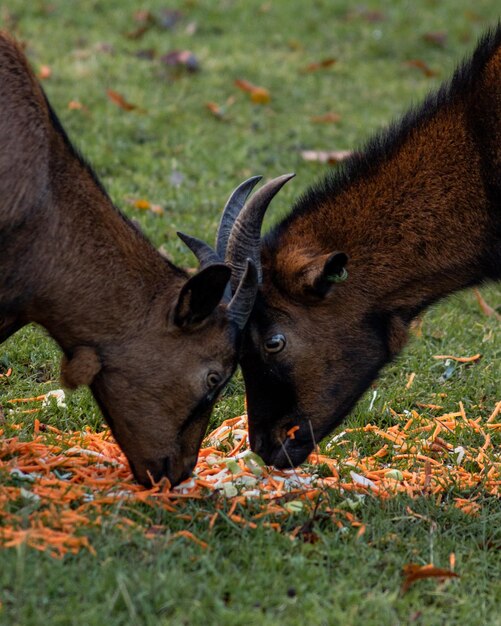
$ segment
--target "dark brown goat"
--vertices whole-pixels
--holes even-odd
[[[241,360],[247,393],[251,447],[269,463],[282,467],[303,462],[315,444],[339,424],[381,370],[406,344],[410,322],[429,305],[458,290],[501,278],[501,25],[483,37],[470,59],[458,67],[451,80],[387,130],[370,141],[364,150],[351,158],[341,170],[328,176],[322,183],[309,189],[286,217],[261,243],[259,237],[262,215],[243,210],[237,218],[228,245],[227,259],[236,271],[231,280],[237,280],[247,257],[255,259],[262,282],[246,335]],[[300,426],[293,440],[285,435],[294,424]],[[260,245],[262,269],[258,266]]]
[[[216,396],[235,369],[241,332],[250,312],[257,291],[256,270],[250,261],[231,302],[223,295],[232,271],[222,263],[213,263],[192,277],[166,260],[114,206],[92,170],[72,146],[32,72],[20,47],[6,34],[0,34],[0,342],[30,321],[44,326],[64,351],[62,378],[69,388],[88,383],[115,437],[125,453],[137,480],[145,485],[166,475],[175,485],[192,471]],[[228,203],[240,209],[258,178],[242,183]],[[271,182],[251,198],[251,204],[266,189],[270,189]]]

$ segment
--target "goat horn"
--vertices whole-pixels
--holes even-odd
[[[224,258],[228,240],[231,229],[248,196],[258,181],[262,179],[262,176],[254,176],[241,183],[231,194],[224,208],[217,232],[216,245],[216,252],[208,244],[201,240],[181,232],[177,232],[178,236],[196,256],[203,268],[210,264],[222,262]]]
[[[257,268],[251,259],[246,259],[246,263],[244,271],[235,293],[231,301],[228,306],[228,318],[236,323],[238,328],[241,330],[245,327],[253,307],[258,289],[258,279]]]
[[[223,261],[212,247],[204,241],[181,232],[177,231],[177,235],[194,254],[200,263],[200,270],[210,265],[217,263],[222,263]],[[231,287],[228,283],[223,296],[222,301],[227,303],[230,302],[231,296]]]
[[[231,285],[234,291],[241,277],[246,270],[246,263],[249,258],[254,262],[257,272],[258,282],[262,282],[262,275],[260,257],[261,235],[261,228],[265,213],[271,201],[285,183],[296,175],[291,173],[273,179],[260,188],[245,205],[238,215],[232,228],[229,236],[226,250],[225,259],[232,269]]]
[[[216,250],[222,260],[225,258],[226,250],[231,230],[235,221],[244,205],[247,198],[258,181],[262,179],[262,176],[253,176],[240,184],[231,194],[224,208],[217,232],[216,245]]]
[[[215,263],[219,263],[223,262],[222,258],[205,242],[199,239],[178,231],[176,234],[194,254],[198,260],[201,268],[204,268]]]

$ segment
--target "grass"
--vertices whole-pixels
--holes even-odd
[[[466,0],[366,3],[365,7],[345,1],[251,0],[246,2],[190,0],[168,3],[183,14],[172,30],[154,26],[137,39],[124,36],[138,29],[133,13],[142,7],[126,0],[61,2],[11,0],[0,13],[3,24],[27,42],[27,52],[34,66],[49,65],[53,73],[43,86],[71,137],[93,165],[117,205],[137,220],[156,246],[163,245],[175,262],[192,266],[195,262],[174,235],[178,229],[212,240],[227,193],[245,177],[261,172],[269,177],[293,170],[298,174],[274,202],[267,225],[284,213],[294,198],[326,170],[325,166],[302,161],[300,149],[351,149],[450,75],[455,63],[472,48],[478,35],[499,17],[498,2],[485,0],[472,7]],[[419,517],[408,514],[409,500],[399,497],[387,502],[367,497],[356,513],[368,529],[361,539],[321,521],[315,524],[318,543],[295,541],[265,528],[247,529],[221,518],[211,535],[198,513],[214,511],[212,500],[189,504],[190,522],[137,510],[130,515],[191,530],[211,544],[208,551],[182,539],[168,543],[168,536],[146,539],[142,532],[121,533],[110,523],[90,533],[96,557],[84,551],[60,561],[25,547],[0,551],[0,624],[23,625],[219,624],[446,625],[500,625],[500,502],[484,496],[478,516],[468,516],[453,507],[422,498],[410,504]],[[390,407],[398,412],[414,408],[416,402],[435,403],[440,392],[444,410],[455,411],[461,400],[468,414],[487,416],[500,397],[501,330],[498,322],[481,314],[473,294],[468,291],[439,304],[424,316],[422,332],[380,378],[371,409],[372,392],[363,397],[346,424],[355,427],[372,420],[384,425]],[[1,346],[0,371],[14,367],[14,376],[0,380],[1,398],[37,395],[58,386],[59,351],[40,329],[26,328]],[[44,409],[43,420],[67,431],[102,426],[101,418],[87,390],[72,394],[66,410]],[[402,566],[412,561],[446,567],[453,551],[461,578],[449,582],[421,581],[404,594],[400,592]],[[243,412],[243,386],[239,375],[231,382],[213,415],[213,424]],[[166,66],[159,57],[174,49],[193,51],[201,67],[197,73]],[[458,365],[443,383],[444,363],[431,358],[437,353],[470,354],[484,355],[476,365]],[[233,85],[239,77],[270,90],[270,105],[255,105]],[[114,89],[141,110],[125,112],[107,98],[106,89]],[[132,208],[129,199],[146,199],[165,208],[162,215]],[[500,288],[492,285],[481,290],[488,303],[501,310]],[[338,63],[328,69],[303,74],[307,64],[335,57]],[[331,111],[342,115],[338,124],[315,124],[309,118]],[[404,63],[411,59],[422,59],[436,74],[430,77]],[[448,35],[442,45],[432,44],[422,36],[439,31]],[[204,105],[214,101],[225,110],[222,120],[216,119]],[[285,532],[309,519],[306,511],[285,523]],[[372,438],[358,437],[353,444],[369,451]],[[147,7],[158,16],[166,4],[152,0]],[[69,110],[69,101],[78,101],[87,109]],[[20,434],[29,438],[33,428],[27,421]],[[410,373],[417,373],[411,389],[405,388]],[[334,493],[330,496],[338,505],[344,497]]]

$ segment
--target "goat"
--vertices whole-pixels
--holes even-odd
[[[146,486],[166,475],[173,485],[187,477],[194,466],[214,401],[236,367],[238,346],[257,291],[256,270],[249,261],[231,301],[224,293],[232,270],[222,263],[211,263],[192,276],[165,259],[114,205],[90,166],[74,148],[35,77],[19,45],[7,33],[0,33],[0,343],[30,321],[43,326],[63,350],[62,381],[69,387],[89,385],[107,423],[127,457],[136,480]],[[227,203],[240,209],[259,177],[251,178],[237,188]],[[271,189],[273,181],[259,191]]]
[[[235,218],[227,246],[226,262],[232,266],[232,281],[236,284],[248,257],[256,262],[261,283],[245,336],[240,361],[246,386],[251,447],[268,463],[282,468],[303,462],[317,443],[342,421],[382,369],[406,344],[410,322],[431,304],[456,291],[501,278],[501,24],[484,35],[470,58],[458,66],[450,80],[389,128],[373,137],[362,151],[355,153],[341,168],[307,190],[287,216],[260,241],[263,213],[243,209]],[[298,425],[294,438],[286,437],[290,427]]]

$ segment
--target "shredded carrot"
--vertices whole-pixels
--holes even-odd
[[[450,570],[454,572],[456,560],[455,553],[451,552],[449,556],[449,562]]]
[[[46,398],[46,394],[43,394],[35,397],[25,398],[16,398],[8,400],[9,403],[26,403],[38,401],[43,400]]]
[[[175,533],[170,537],[172,538],[179,537],[183,537],[189,539],[204,549],[208,548],[208,544],[205,542],[196,537],[191,531],[185,530],[180,530]]]
[[[462,363],[466,363],[473,362],[480,359],[482,355],[479,353],[469,357],[460,357],[449,355],[436,355],[432,357],[438,360],[444,360],[448,359],[456,361]]]
[[[412,385],[416,376],[416,372],[412,372],[409,376],[408,380],[405,387],[406,389],[410,389],[410,388]]]
[[[416,405],[421,408],[429,408],[435,410],[442,410],[443,408],[442,406],[429,403],[423,403],[417,402]]]
[[[231,522],[252,530],[261,525],[278,532],[286,532],[282,522],[301,511],[311,513],[319,508],[329,513],[333,526],[339,528],[351,527],[359,539],[367,530],[354,511],[329,509],[328,498],[320,498],[327,488],[342,494],[358,493],[385,500],[402,492],[415,499],[426,494],[439,502],[454,489],[454,505],[467,515],[476,515],[481,507],[476,500],[482,492],[499,498],[501,487],[501,462],[497,456],[501,425],[495,421],[501,412],[500,400],[487,419],[477,414],[468,415],[462,402],[458,411],[430,416],[413,411],[399,414],[391,410],[392,424],[384,428],[370,423],[362,427],[343,429],[343,442],[351,443],[351,452],[341,458],[328,456],[316,450],[308,459],[309,466],[286,470],[262,467],[249,455],[246,415],[226,420],[205,438],[193,477],[172,490],[166,480],[156,482],[151,489],[144,489],[134,482],[125,458],[107,430],[97,433],[86,427],[82,432],[66,433],[32,416],[33,433],[30,440],[20,440],[18,433],[30,426],[9,419],[5,426],[0,454],[0,475],[4,477],[0,494],[0,549],[24,544],[58,558],[84,549],[94,553],[89,537],[92,530],[105,524],[110,510],[114,511],[115,527],[123,533],[142,526],[149,539],[164,533],[169,541],[185,538],[206,549],[207,544],[186,529],[168,536],[168,527],[154,527],[144,507],[133,509],[130,504],[140,503],[154,511],[166,511],[187,525],[195,517],[185,506],[188,501],[202,501],[211,493],[217,511],[199,508],[195,518],[205,520],[209,532],[217,524]],[[10,503],[22,498],[36,498],[38,503],[26,520],[11,511]],[[357,440],[366,432],[381,442],[370,455],[361,452]],[[460,442],[464,432],[482,440],[475,446]],[[14,403],[34,402],[44,399],[44,395],[33,398],[16,398]],[[317,476],[317,465],[328,467],[328,476]],[[293,539],[305,535],[299,525],[289,536]],[[422,405],[425,409],[442,410],[438,405]],[[292,440],[299,426],[295,426],[287,434]]]
[[[301,428],[297,425],[295,425],[287,431],[286,435],[291,439],[295,439],[295,432]]]
[[[492,423],[501,412],[501,401],[499,401],[496,406],[494,410],[490,416],[487,420],[487,423]]]

